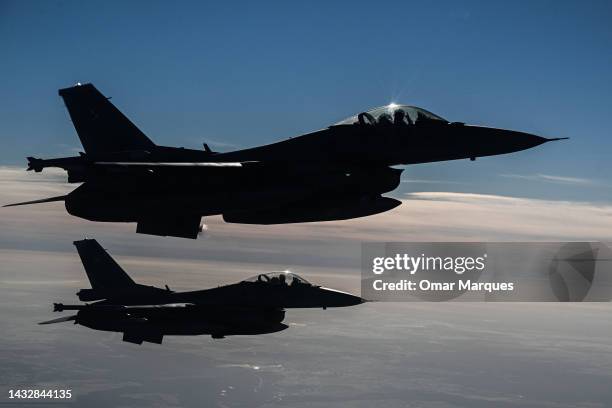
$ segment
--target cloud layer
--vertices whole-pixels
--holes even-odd
[[[163,346],[123,344],[120,334],[93,331],[72,324],[39,326],[34,323],[52,318],[51,301],[73,302],[76,289],[88,286],[72,241],[87,236],[98,238],[137,282],[159,286],[167,283],[174,289],[196,289],[231,282],[259,272],[289,268],[320,284],[354,292],[359,291],[360,241],[501,240],[612,240],[612,207],[582,202],[559,202],[476,194],[419,192],[403,196],[403,205],[388,213],[351,221],[280,226],[253,226],[224,224],[218,216],[207,219],[208,233],[196,241],[135,235],[135,225],[93,223],[67,215],[61,202],[0,209],[0,300],[3,334],[0,344],[1,375],[7,386],[73,388],[79,405],[182,406],[273,406],[290,404],[304,406],[396,406],[410,400],[420,406],[605,406],[595,401],[610,401],[607,385],[610,381],[609,304],[523,304],[375,303],[337,310],[289,310],[286,321],[291,329],[268,336],[245,336],[216,341],[203,337],[171,337],[165,338]],[[63,194],[74,188],[63,183],[61,172],[44,175],[0,168],[1,204]]]
[[[132,262],[137,271],[152,270],[149,276],[162,275],[169,269],[183,270],[191,278],[203,271],[219,271],[206,274],[213,284],[227,281],[229,276],[239,278],[264,271],[291,268],[298,272],[324,279],[324,283],[354,290],[358,285],[360,243],[366,241],[559,241],[612,241],[612,206],[585,202],[555,201],[477,194],[438,192],[414,192],[402,197],[403,205],[389,212],[360,219],[335,222],[262,226],[227,224],[218,217],[205,218],[208,230],[197,240],[164,238],[135,234],[135,224],[96,223],[69,216],[60,202],[0,209],[0,249],[11,250],[75,253],[71,242],[85,236],[97,238],[116,255],[126,257],[123,262]],[[65,176],[60,172],[32,173],[13,168],[0,168],[0,182],[3,204],[64,194],[75,187],[64,182]]]
[[[595,180],[583,178],[563,176],[542,174],[531,174],[527,175],[519,174],[501,174],[502,177],[518,179],[524,180],[545,182],[559,184],[594,187],[603,185],[603,183]]]
[[[502,241],[515,240],[612,240],[612,205],[570,201],[556,201],[478,194],[439,192],[414,192],[402,196],[403,204],[394,210],[374,216],[346,221],[268,226],[256,226],[224,223],[220,217],[207,217],[204,221],[208,228],[197,246],[206,247],[211,241],[228,240],[250,241],[263,240],[271,244],[292,241],[303,243],[326,242],[340,244],[346,241],[413,241],[458,240]],[[36,240],[51,236],[55,239],[70,239],[86,234],[94,236],[102,235],[135,242],[147,237],[134,234],[135,224],[94,223],[67,215],[62,202],[0,209],[0,243],[18,241],[22,237]],[[54,172],[42,174],[29,173],[12,168],[0,168],[0,187],[2,191],[2,204],[64,194],[75,187],[64,183],[62,173]],[[158,242],[167,241],[186,246],[193,241],[169,238]]]

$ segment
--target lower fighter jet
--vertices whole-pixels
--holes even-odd
[[[57,167],[66,170],[69,183],[83,183],[67,195],[13,204],[17,205],[63,201],[68,213],[91,221],[108,222],[134,222],[138,233],[196,239],[201,228],[201,217],[221,214],[225,222],[249,224],[277,224],[340,220],[367,216],[391,210],[401,204],[399,200],[382,195],[398,187],[402,170],[391,166],[482,157],[510,153],[534,147],[559,138],[547,138],[523,132],[447,121],[440,116],[415,106],[392,104],[366,111],[325,128],[271,144],[229,152],[214,152],[204,143],[204,151],[157,145],[142,132],[90,83],[59,90],[85,151],[78,156],[44,159],[28,157],[28,170],[39,172],[48,167]],[[272,112],[261,120],[274,121],[277,116]]]
[[[123,332],[123,341],[138,344],[145,342],[161,344],[164,335],[211,335],[213,339],[233,335],[251,335],[271,333],[281,331],[289,327],[283,323],[286,308],[319,308],[352,306],[365,302],[362,298],[343,292],[311,284],[294,273],[280,272],[261,274],[238,283],[199,291],[175,292],[166,287],[160,288],[135,283],[95,239],[87,239],[74,242],[92,287],[76,292],[80,300],[94,303],[74,305],[54,304],[54,311],[77,310],[76,314],[39,323],[48,324],[69,321],[97,330]]]

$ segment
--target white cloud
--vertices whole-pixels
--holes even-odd
[[[478,194],[439,192],[418,192],[405,195],[401,206],[391,211],[366,218],[333,222],[268,226],[225,224],[219,216],[204,219],[208,226],[207,235],[197,240],[148,236],[135,233],[135,224],[96,223],[69,216],[61,202],[18,207],[0,208],[0,255],[5,262],[0,273],[1,278],[15,280],[79,280],[80,285],[85,278],[71,242],[88,236],[99,240],[131,272],[135,279],[158,286],[169,283],[180,288],[200,287],[236,281],[258,273],[288,268],[317,283],[352,292],[359,291],[360,243],[364,241],[474,241],[589,240],[612,241],[612,205],[599,205],[586,202],[552,201]],[[0,186],[2,193],[2,204],[64,194],[76,187],[64,183],[65,177],[61,172],[32,173],[11,168],[0,168]],[[66,265],[48,254],[62,252],[72,266],[59,273],[52,265]],[[24,276],[24,271],[32,271],[31,276]]]
[[[414,183],[415,184],[451,184],[455,185],[462,184],[466,184],[463,182],[449,180],[445,180],[423,179],[403,179],[402,178],[401,183],[410,184]]]
[[[552,183],[561,184],[568,184],[582,186],[601,186],[605,184],[595,180],[575,177],[541,174],[524,175],[518,174],[501,174],[502,177],[526,180]]]
[[[328,241],[332,244],[338,240],[371,241],[487,240],[612,240],[612,205],[569,201],[558,201],[476,194],[444,192],[418,192],[405,194],[400,207],[388,212],[365,218],[333,222],[263,226],[224,223],[220,217],[208,217],[204,220],[208,227],[207,235],[218,238],[265,239],[284,241],[300,241],[309,240]],[[0,209],[0,234],[22,234],[34,230],[41,234],[95,233],[99,232],[116,235],[133,234],[136,225],[95,223],[78,219],[67,214],[61,202]],[[58,173],[43,176],[9,168],[0,168],[0,185],[2,189],[3,204],[21,200],[35,199],[68,192],[74,187],[58,181]]]

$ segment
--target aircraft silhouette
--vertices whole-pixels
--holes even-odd
[[[69,183],[84,183],[67,195],[13,204],[7,206],[63,201],[69,214],[89,220],[107,222],[137,222],[137,233],[190,238],[196,239],[202,228],[201,217],[221,214],[226,222],[250,224],[278,224],[338,220],[368,216],[390,210],[402,203],[398,200],[383,195],[399,186],[402,170],[390,166],[481,157],[520,151],[554,140],[522,132],[449,122],[439,116],[418,107],[392,104],[361,113],[324,129],[268,145],[224,153],[214,152],[204,143],[204,151],[156,145],[146,136],[91,84],[78,85],[59,90],[85,151],[78,156],[49,159],[28,158],[28,170],[39,172],[48,167],[58,167],[67,171]]]
[[[363,298],[336,290],[310,284],[305,280],[292,272],[281,272],[262,274],[238,283],[202,290],[183,292],[174,292],[167,287],[159,288],[135,283],[94,238],[74,242],[92,287],[77,292],[79,300],[94,303],[74,305],[54,304],[54,311],[77,310],[76,314],[38,323],[47,324],[69,321],[97,330],[123,332],[123,341],[139,344],[146,342],[161,344],[164,335],[211,335],[214,339],[232,335],[251,335],[271,333],[281,331],[289,327],[283,323],[286,308],[320,308],[353,306],[364,302]]]

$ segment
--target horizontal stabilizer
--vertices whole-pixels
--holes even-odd
[[[61,195],[63,196],[51,197],[49,198],[30,201],[23,202],[4,205],[3,207],[7,207],[18,206],[33,204],[52,202],[59,201],[64,201],[67,196],[65,195]]]
[[[42,325],[58,323],[69,321],[75,321],[77,316],[76,315],[72,315],[70,316],[66,316],[50,320],[38,323],[38,324]]]

